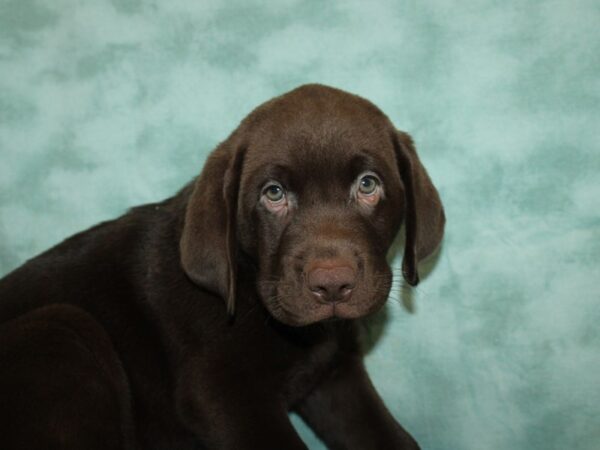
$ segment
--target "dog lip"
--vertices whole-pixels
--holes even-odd
[[[328,315],[318,319],[317,321],[322,322],[333,322],[342,320],[355,319],[360,317],[364,314],[357,313],[347,308],[343,301],[341,302],[332,302],[328,304],[332,307],[327,308],[325,304],[322,309],[329,309]]]
[[[346,304],[346,302],[336,302],[334,309],[334,314],[337,318],[342,319],[355,319],[363,316],[363,314]]]

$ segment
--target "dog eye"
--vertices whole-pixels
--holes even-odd
[[[377,189],[380,183],[378,178],[372,175],[366,175],[360,179],[358,188],[359,192],[365,195],[373,195]]]
[[[277,184],[269,184],[263,191],[263,193],[270,202],[276,203],[281,201],[285,197],[285,193],[281,185]]]
[[[352,188],[352,196],[358,203],[362,207],[364,211],[368,212],[384,197],[384,192],[382,183],[379,177],[375,173],[368,171],[370,172],[365,172],[360,175]]]
[[[288,196],[281,184],[275,181],[269,181],[261,191],[261,197],[260,201],[267,210],[281,218],[286,216],[289,210]]]

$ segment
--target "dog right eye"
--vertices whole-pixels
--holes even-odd
[[[281,201],[285,197],[285,193],[282,187],[278,184],[272,184],[263,189],[263,193],[270,202],[276,203]]]
[[[288,200],[288,196],[285,190],[281,184],[274,181],[269,181],[262,190],[260,202],[270,212],[277,215],[279,217],[284,217],[287,213],[289,208]]]

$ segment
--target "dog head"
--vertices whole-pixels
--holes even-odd
[[[229,137],[209,156],[188,203],[180,247],[182,267],[193,281],[223,297],[231,314],[234,310],[239,255],[243,254],[252,260],[257,268],[257,291],[270,314],[287,325],[300,326],[335,317],[349,319],[363,316],[378,309],[387,298],[393,279],[385,256],[401,225],[405,223],[406,237],[402,269],[404,278],[411,286],[418,283],[417,263],[435,250],[442,238],[445,220],[439,196],[420,162],[410,137],[396,129],[379,109],[366,100],[339,90],[319,85],[305,85],[265,103],[252,112]]]

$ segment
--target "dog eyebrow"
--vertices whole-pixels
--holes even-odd
[[[279,164],[268,164],[264,166],[257,170],[258,175],[257,178],[257,188],[260,189],[269,181],[277,181],[281,183],[286,187],[289,187],[291,176],[291,170],[287,167],[283,165]]]
[[[368,171],[372,171],[378,173],[377,169],[378,165],[375,159],[366,150],[351,158],[348,164],[349,169],[348,172],[354,178],[363,172]]]

